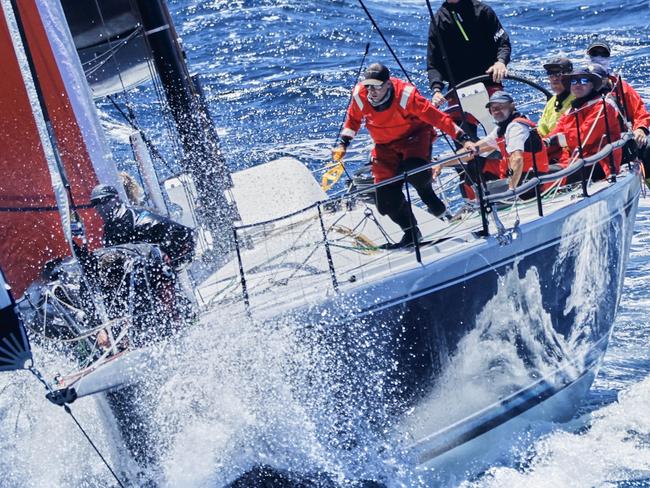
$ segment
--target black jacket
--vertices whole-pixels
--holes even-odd
[[[492,8],[477,0],[462,0],[456,4],[445,3],[438,9],[429,27],[427,62],[427,71],[431,89],[437,88],[442,89],[445,81],[457,83],[481,75],[498,60],[508,64],[511,56],[511,46],[509,37]],[[440,41],[442,41],[452,73],[453,81],[449,77],[443,57]]]
[[[147,210],[134,208],[122,204],[114,210],[109,219],[105,221],[103,238],[105,246],[110,246],[129,243],[145,243],[156,244],[171,260],[174,266],[189,262],[194,256],[194,237],[192,229],[162,216],[153,213]]]

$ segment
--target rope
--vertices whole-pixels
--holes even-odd
[[[357,82],[361,74],[367,56],[369,51],[370,42],[366,42],[365,49],[361,61],[354,80],[353,89]],[[352,102],[353,96],[353,90],[352,90],[349,97],[348,102],[346,106],[346,110],[340,124],[337,134],[337,140],[338,140],[347,118],[347,109]],[[351,180],[353,179],[349,173],[347,167],[343,164],[343,169],[348,179]]]
[[[149,150],[157,159],[161,161],[167,170],[174,174],[176,173],[153,145],[141,129],[137,126],[135,114],[131,107],[129,96],[123,81],[120,67],[114,55],[111,55],[109,59],[112,59],[122,88],[122,92],[129,115],[128,117],[119,107],[115,101],[110,95],[107,97],[118,111],[127,121],[133,129],[139,132]],[[151,64],[151,58],[147,56],[147,67],[154,86],[155,93],[161,106],[165,107],[169,110],[162,97],[160,88],[157,83],[157,76]],[[109,51],[114,53],[125,44],[122,44],[116,48],[111,41],[99,1],[95,0],[95,4],[103,27],[107,38],[107,42],[109,46]],[[172,132],[171,123],[168,117],[164,117],[164,119],[169,137],[172,142],[172,147],[177,158],[180,154],[178,144],[176,138],[172,136]],[[143,38],[150,52],[151,48],[149,44],[148,39],[142,28],[139,28],[126,38],[124,43],[128,42],[136,33],[142,32]],[[182,182],[185,192],[189,192]],[[103,65],[108,59],[100,64]],[[192,201],[189,197],[187,201]]]
[[[129,114],[126,114],[111,95],[106,96],[114,107],[129,125],[141,135],[147,147],[153,156],[161,162],[162,162],[166,169],[173,173],[175,171],[153,144],[143,131],[137,124],[134,113],[127,102],[126,104]]]
[[[154,88],[155,93],[164,115],[164,123],[170,140],[172,144],[172,149],[177,160],[182,159],[183,152],[177,139],[174,134],[178,135],[178,133],[173,126],[168,114],[171,112],[171,108],[167,102],[166,98],[163,94],[164,91],[158,74],[153,64],[152,56],[147,56],[147,66]],[[144,41],[149,53],[153,53],[148,35],[143,35]]]
[[[158,102],[162,108],[164,125],[172,148],[173,153],[177,161],[182,161],[184,152],[178,140],[178,132],[175,128],[169,116],[171,109],[167,100],[163,93],[164,91],[158,74],[153,64],[151,55],[147,59],[147,66]],[[183,192],[190,207],[192,214],[196,215],[196,209],[194,205],[194,199],[191,193],[188,183],[179,179]],[[174,175],[177,175],[178,171],[171,167],[162,157],[159,152],[156,151],[158,159],[162,161],[168,171]],[[147,35],[142,36],[149,52],[153,52]],[[152,144],[145,139],[147,146],[152,148]],[[129,0],[133,10],[134,6],[132,0]],[[206,241],[204,246],[208,247]]]
[[[86,76],[92,75],[110,61],[112,57],[141,32],[141,28],[137,28],[116,46],[118,47],[109,47],[109,49],[96,57],[83,63],[82,66],[90,66],[85,71]]]
[[[113,46],[105,20],[98,0],[95,0],[94,2],[98,12],[102,26],[104,30],[109,48],[110,51],[114,51],[117,50]],[[119,81],[122,88],[122,92],[126,95],[126,89],[123,81],[121,72],[119,64],[114,55],[109,58],[112,59],[115,66]]]
[[[76,418],[68,405],[64,403],[62,406],[67,414],[71,417],[79,429],[92,447],[100,458],[120,487],[124,488],[125,486],[106,459]],[[54,394],[56,393],[47,382],[39,371],[31,364],[28,369],[36,378],[40,382],[44,385],[48,393]]]
[[[374,19],[372,15],[367,8],[362,0],[358,0],[361,6],[365,12],[368,18],[382,39],[402,71],[409,82],[409,83],[414,84],[411,79],[408,73],[402,64],[397,55],[392,48],[390,44],[382,32]]]
[[[85,431],[71,411],[70,407],[66,404],[62,405],[67,414],[68,413],[89,443],[93,448],[107,468],[120,487],[124,488],[125,486],[116,474],[110,465]]]

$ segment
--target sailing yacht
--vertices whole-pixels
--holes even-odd
[[[114,323],[84,324],[84,302],[64,273],[50,270],[75,265],[73,240],[84,240],[92,250],[98,246],[102,228],[89,203],[90,190],[98,181],[121,188],[92,99],[107,95],[116,83],[137,84],[147,77],[142,66],[155,63],[184,149],[183,176],[147,187],[150,195],[170,191],[158,201],[168,203],[179,184],[184,188],[176,202],[205,235],[206,254],[215,257],[213,273],[204,272],[192,287],[193,299],[202,313],[218,308],[233,320],[292,323],[301,339],[312,346],[318,368],[310,374],[326,376],[342,427],[354,416],[379,414],[389,427],[387,435],[409,451],[421,469],[469,469],[469,464],[490,462],[485,447],[539,419],[554,421],[570,418],[591,386],[606,351],[619,301],[642,181],[637,163],[629,162],[615,179],[567,187],[560,184],[566,175],[587,171],[607,154],[625,144],[630,135],[606,145],[592,158],[579,158],[561,173],[531,178],[516,191],[482,195],[476,207],[447,223],[429,216],[406,188],[424,239],[409,249],[385,249],[402,231],[375,210],[374,186],[328,195],[311,172],[297,159],[285,158],[229,174],[197,79],[190,76],[168,12],[162,0],[117,3],[113,16],[78,11],[75,18],[63,10],[71,4],[36,0],[1,0],[0,49],[6,63],[0,91],[2,154],[0,158],[0,262],[24,310],[39,309],[29,327],[33,334],[44,330],[43,318],[74,330],[73,339],[87,345],[83,366],[54,383],[65,403],[93,395],[111,396],[114,413],[130,416],[128,402],[144,371],[160,365],[148,348],[133,348],[128,343],[130,318],[126,315],[107,346],[98,344],[99,330],[112,330]],[[122,431],[139,463],[148,464],[147,445],[122,421]],[[477,119],[482,120],[486,94],[479,82],[466,93]],[[143,156],[143,173],[154,176],[146,137],[136,130],[135,145]],[[89,18],[97,17],[110,34],[107,47],[92,41],[104,35]],[[39,279],[38,288],[48,302],[30,300],[27,288]],[[113,56],[120,56],[130,76],[123,78],[112,67]],[[420,172],[455,159],[453,155],[439,158]],[[537,188],[536,199],[522,200],[520,196]],[[197,210],[192,194],[202,202]],[[137,54],[126,52],[135,43]]]

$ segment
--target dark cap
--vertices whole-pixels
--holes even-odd
[[[572,79],[584,78],[588,78],[593,84],[594,88],[596,91],[600,89],[602,85],[602,77],[594,72],[590,66],[597,66],[595,65],[591,65],[589,66],[580,66],[573,70],[570,74],[562,75],[562,83],[564,84],[565,88],[570,89],[570,84]]]
[[[95,205],[101,202],[113,199],[119,198],[119,194],[115,187],[105,184],[100,184],[95,186],[91,192],[90,199],[91,205]]]
[[[387,67],[380,63],[374,63],[367,68],[364,73],[364,78],[361,82],[361,84],[366,85],[380,85],[389,80],[390,76],[390,72]]]
[[[543,65],[543,67],[545,70],[550,72],[557,71],[564,73],[570,73],[573,69],[573,64],[568,58],[564,57],[558,57],[549,60],[548,62]]]
[[[504,91],[500,90],[495,92],[490,96],[489,101],[486,105],[486,108],[489,108],[492,103],[514,103],[513,97],[508,93]]]
[[[593,73],[602,78],[604,78],[608,77],[609,73],[607,69],[603,66],[600,64],[596,63],[592,63],[587,66],[587,69],[592,73]]]
[[[606,56],[604,57],[609,57],[611,54],[611,49],[608,43],[604,41],[593,41],[589,46],[586,51],[587,55],[591,56],[592,55],[592,50],[599,49],[599,48],[607,52]]]

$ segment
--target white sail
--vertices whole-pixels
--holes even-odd
[[[36,0],[36,5],[43,22],[44,27],[76,119],[98,180],[102,183],[113,185],[121,192],[122,197],[126,198],[119,180],[114,162],[104,134],[80,60],[78,55],[60,2],[48,0]]]

